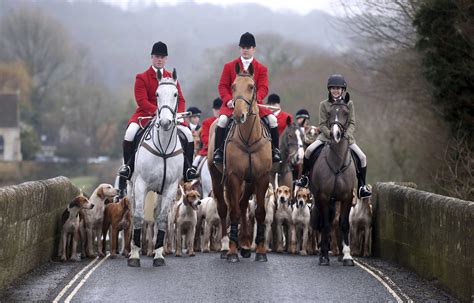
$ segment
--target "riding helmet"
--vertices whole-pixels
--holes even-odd
[[[272,94],[268,96],[267,104],[280,104],[280,99],[279,95],[275,94]]]
[[[256,47],[256,43],[255,38],[251,33],[247,32],[241,36],[239,44],[240,47]]]
[[[220,109],[222,105],[222,101],[221,98],[217,97],[219,98],[214,99],[213,104],[213,109],[217,109],[216,110]]]
[[[330,87],[341,87],[345,90],[347,88],[347,84],[344,78],[341,74],[332,74],[328,79],[327,85],[328,91]]]
[[[190,107],[186,110],[189,112],[191,112],[191,115],[189,116],[200,116],[201,112],[201,110],[199,108],[195,107]]]
[[[151,55],[164,56],[168,56],[167,47],[168,46],[164,43],[160,41],[154,44],[152,48]]]
[[[295,117],[296,119],[301,118],[310,119],[310,117],[309,112],[305,109],[301,109],[297,111]]]

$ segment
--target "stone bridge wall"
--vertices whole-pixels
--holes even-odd
[[[457,297],[466,302],[474,302],[474,202],[465,201],[438,195],[391,183],[377,183],[374,188],[373,204],[374,210],[373,243],[373,255],[377,257],[392,260],[414,271],[428,280],[437,280],[441,286]]]
[[[6,286],[15,279],[51,259],[57,250],[60,228],[61,215],[69,202],[79,194],[79,190],[66,177],[59,177],[52,179],[23,183],[19,185],[3,187],[0,188],[0,290]]]

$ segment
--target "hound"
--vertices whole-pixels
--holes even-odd
[[[80,222],[79,214],[81,210],[86,209],[91,209],[95,206],[87,198],[81,195],[72,200],[64,211],[62,215],[62,229],[59,247],[58,250],[58,255],[62,261],[67,261],[67,249],[69,242],[69,238],[72,238],[71,253],[70,259],[74,261],[79,261],[76,251],[79,236]]]

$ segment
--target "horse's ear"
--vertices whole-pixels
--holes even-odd
[[[251,76],[253,76],[254,72],[254,67],[252,63],[251,62],[248,68],[248,71]]]
[[[172,77],[173,75],[173,80],[176,81],[177,81],[177,75],[176,68],[173,68]]]
[[[162,78],[162,74],[160,69],[157,69],[157,78],[160,82]]]
[[[237,61],[235,65],[235,70],[236,74],[239,74],[240,72],[240,65]]]
[[[350,95],[347,91],[344,98],[344,102],[347,104],[350,100]]]
[[[286,120],[286,125],[288,126],[292,124],[292,117],[290,116],[288,116]]]

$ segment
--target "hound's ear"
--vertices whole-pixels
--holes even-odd
[[[236,62],[235,66],[235,70],[236,74],[239,74],[240,72],[240,66],[239,62]]]
[[[101,199],[105,198],[105,196],[103,186],[100,186],[97,192],[97,196]]]
[[[191,189],[194,190],[199,191],[200,181],[198,180],[193,180],[191,184]]]
[[[251,76],[253,76],[254,72],[254,67],[252,63],[251,62],[248,68],[248,71]]]
[[[160,70],[161,69],[157,69],[157,77],[158,81],[161,81],[162,77],[162,74]]]
[[[344,102],[347,104],[350,100],[350,95],[347,91],[345,95]]]
[[[80,207],[79,202],[79,197],[80,197],[83,195],[79,196],[73,199],[69,204],[69,208],[78,207]]]
[[[292,117],[290,116],[288,116],[286,120],[286,125],[288,126],[292,124]]]
[[[173,75],[173,80],[176,81],[177,81],[177,75],[176,68],[173,68],[172,77]]]

